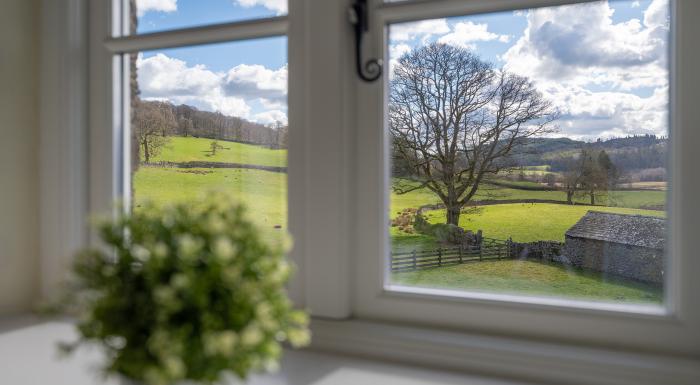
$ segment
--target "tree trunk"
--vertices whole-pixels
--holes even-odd
[[[144,159],[145,163],[149,163],[150,159],[150,156],[148,148],[148,142],[144,140],[143,145],[144,155]]]
[[[572,197],[573,199],[573,192],[572,190],[568,190],[566,191],[567,197],[567,203],[571,205],[573,204]]]
[[[446,206],[446,223],[448,224],[452,224],[456,226],[459,226],[459,222],[461,211],[461,205],[453,205],[449,206]]]

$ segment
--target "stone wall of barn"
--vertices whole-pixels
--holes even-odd
[[[571,237],[567,236],[562,253],[562,262],[585,268],[659,285],[663,283],[664,258],[665,254],[663,250],[621,244],[590,239]]]

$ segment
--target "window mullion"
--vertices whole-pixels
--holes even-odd
[[[474,14],[504,11],[570,4],[592,2],[597,0],[497,0],[483,1],[473,0],[469,1],[459,0],[429,0],[385,2],[377,0],[376,13],[385,23],[395,23],[452,16],[462,14]]]
[[[127,53],[157,49],[222,42],[228,42],[285,35],[288,28],[288,16],[281,16],[272,18],[206,26],[138,35],[134,35],[109,39],[103,44],[111,53]]]

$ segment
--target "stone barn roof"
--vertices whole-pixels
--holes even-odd
[[[590,211],[566,232],[567,237],[590,239],[622,244],[658,249],[663,249],[665,245],[666,229],[666,220],[662,218],[639,215],[605,213],[597,211]]]

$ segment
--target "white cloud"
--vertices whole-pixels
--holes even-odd
[[[411,51],[411,47],[409,45],[401,43],[402,44],[397,44],[389,46],[389,54],[392,59],[397,59],[404,55],[405,54]]]
[[[559,108],[562,114],[559,124],[563,134],[586,139],[644,133],[667,135],[668,87],[667,57],[669,25],[667,0],[654,0],[645,11],[643,22],[637,19],[614,24],[612,17],[614,10],[605,2],[544,8],[529,11],[527,15],[528,24],[522,36],[503,56],[506,69],[534,80],[541,92]]]
[[[151,96],[162,97],[192,95],[200,95],[208,93],[220,85],[221,76],[209,70],[203,65],[188,66],[186,62],[169,57],[163,54],[159,54],[144,59],[141,55],[137,60],[139,87]]]
[[[438,42],[472,50],[476,49],[475,42],[486,41],[492,41],[496,40],[500,42],[506,43],[510,40],[510,36],[506,35],[501,35],[488,31],[488,24],[476,24],[470,21],[465,22],[459,22],[454,25],[453,31],[439,38]]]
[[[412,48],[408,45],[403,43],[395,44],[389,47],[389,76],[393,78],[394,69],[398,62],[398,59],[405,54],[411,51]]]
[[[665,0],[655,0],[646,12],[644,25],[637,19],[615,24],[612,20],[614,10],[605,2],[535,9],[528,13],[528,25],[522,37],[503,56],[509,70],[537,79],[575,80],[581,83],[610,84],[621,89],[664,85],[668,80],[665,72],[668,32],[668,25],[664,18]]]
[[[272,70],[260,65],[250,65],[242,64],[233,68],[228,71],[224,80],[224,88],[228,95],[245,97],[255,99],[260,98],[269,102],[280,101],[285,101],[287,93],[287,65],[277,70]]]
[[[136,0],[137,14],[139,17],[143,16],[146,12],[150,11],[165,12],[173,12],[177,10],[177,0]]]
[[[283,125],[287,125],[287,115],[285,112],[278,110],[270,110],[260,113],[256,114],[253,119],[254,120],[259,123],[267,125],[273,125],[278,122]]]
[[[633,8],[637,8],[640,7],[640,2],[638,1],[633,1],[631,5],[629,5]]]
[[[277,70],[268,69],[263,66],[242,64],[232,68],[226,72],[215,72],[202,65],[189,66],[186,62],[160,54],[146,58],[141,55],[137,58],[138,80],[142,98],[152,100],[167,100],[176,104],[189,104],[206,110],[217,111],[225,114],[268,123],[271,118],[286,122],[286,115],[283,111],[286,107],[287,81],[287,67],[285,66]],[[265,111],[254,113],[250,104],[257,100]],[[283,120],[280,113],[285,115]]]
[[[581,87],[551,83],[548,87],[541,89],[560,111],[561,116],[557,123],[561,127],[561,132],[574,139],[590,139],[641,134],[667,135],[668,87],[658,87],[650,97],[641,97],[632,93],[608,91],[602,92],[595,92]]]
[[[279,15],[287,13],[288,9],[287,0],[233,0],[240,6],[248,8],[248,7],[261,6],[274,11]]]
[[[390,32],[389,36],[392,41],[408,41],[419,38],[423,41],[425,41],[434,35],[442,35],[450,32],[450,28],[446,19],[433,19],[431,20],[420,20],[422,21],[395,24],[390,26]]]
[[[648,28],[657,28],[668,29],[670,20],[668,0],[654,0],[644,12],[644,25]]]

